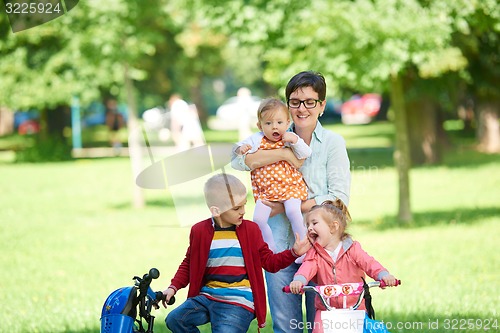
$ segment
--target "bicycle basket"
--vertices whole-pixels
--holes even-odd
[[[137,313],[136,305],[137,305],[137,287],[124,287],[119,289],[118,289],[111,293],[106,300],[103,306],[101,314],[101,333],[111,333],[132,332],[134,323]]]

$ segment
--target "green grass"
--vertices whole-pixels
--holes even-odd
[[[152,267],[158,267],[162,276],[151,285],[156,291],[167,287],[186,250],[189,228],[180,226],[169,191],[144,190],[147,206],[143,209],[131,208],[132,178],[130,161],[126,158],[83,160],[60,163],[30,164],[11,164],[8,157],[0,158],[0,309],[0,332],[81,333],[99,332],[99,317],[104,300],[114,289],[131,284],[133,276],[142,274]],[[499,319],[500,296],[496,293],[499,286],[500,256],[497,247],[500,231],[500,178],[498,157],[461,149],[446,155],[444,165],[414,168],[411,172],[411,189],[414,223],[401,228],[395,221],[397,202],[397,176],[393,166],[391,145],[384,143],[392,135],[388,123],[363,126],[332,126],[346,137],[352,162],[352,191],[350,209],[354,220],[349,230],[366,250],[404,282],[401,287],[373,291],[374,305],[378,318],[390,323],[392,332],[452,332],[457,330],[446,329],[446,320],[457,320],[457,328],[469,318],[484,324],[486,319]],[[156,312],[155,333],[167,332],[163,321],[169,310],[162,309]],[[221,137],[210,141],[226,140],[236,133],[211,133],[212,137]],[[186,290],[181,290],[177,298],[178,305],[185,298]],[[268,324],[262,332],[272,332],[269,315]],[[251,215],[252,204],[248,204],[247,215]],[[254,320],[250,332],[257,332]],[[480,328],[460,331],[481,332]],[[370,146],[374,139],[379,141],[376,146]],[[408,329],[398,329],[396,325],[403,325]],[[209,327],[205,326],[202,332],[210,332]],[[378,129],[382,134],[380,139],[376,134]]]

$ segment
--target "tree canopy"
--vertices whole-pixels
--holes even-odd
[[[478,135],[487,151],[500,152],[498,116],[500,105],[500,92],[497,85],[500,80],[500,8],[496,0],[318,0],[310,2],[290,0],[221,0],[208,2],[201,0],[118,0],[108,1],[91,0],[80,3],[67,14],[40,26],[12,34],[7,16],[0,16],[0,103],[16,109],[50,109],[69,104],[72,96],[79,96],[83,104],[101,98],[103,92],[124,98],[138,91],[141,99],[157,103],[166,100],[169,93],[181,92],[198,104],[203,120],[206,115],[204,84],[207,78],[224,77],[229,72],[244,82],[261,82],[280,92],[290,77],[299,71],[311,69],[322,72],[327,79],[329,95],[339,97],[346,91],[385,92],[390,95],[397,135],[396,145],[400,180],[401,219],[410,219],[408,171],[414,160],[410,150],[436,151],[441,112],[447,108],[455,112],[461,95],[468,95],[477,103]]]

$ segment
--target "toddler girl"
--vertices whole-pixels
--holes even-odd
[[[307,188],[300,172],[289,163],[285,161],[281,161],[251,170],[252,189],[256,204],[253,219],[259,226],[262,232],[264,240],[272,251],[277,252],[271,229],[267,223],[272,209],[261,201],[263,200],[283,202],[285,208],[285,212],[291,224],[294,234],[298,233],[302,238],[306,233],[301,210],[302,200],[307,200]],[[298,159],[305,159],[311,155],[311,148],[299,136],[292,132],[286,132],[290,125],[289,113],[286,104],[275,98],[270,98],[262,101],[258,110],[258,127],[261,131],[236,144],[235,152],[240,155],[254,152],[260,149],[273,149],[290,147]]]
[[[313,206],[309,212],[305,214],[305,218],[308,236],[313,243],[313,247],[306,254],[302,264],[290,285],[291,292],[297,294],[301,292],[301,287],[307,284],[312,278],[318,285],[340,284],[344,283],[359,282],[365,277],[365,273],[373,279],[378,281],[382,280],[389,286],[396,286],[396,279],[381,264],[363,250],[359,242],[353,241],[350,235],[345,232],[347,223],[351,218],[347,208],[339,198],[335,202],[326,201],[319,205]],[[323,332],[321,321],[321,311],[327,310],[318,298],[315,303],[316,313],[313,333]],[[337,308],[343,308],[343,297],[330,298],[330,306]],[[348,296],[346,307],[353,306],[357,300],[357,296]],[[365,309],[364,300],[358,309]]]

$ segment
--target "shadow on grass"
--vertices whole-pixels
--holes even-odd
[[[444,153],[443,162],[435,165],[426,165],[414,166],[413,169],[430,168],[445,166],[448,168],[474,168],[482,165],[499,162],[499,154],[488,154],[480,152],[472,148],[461,147]],[[348,152],[351,164],[351,170],[366,169],[373,167],[381,168],[388,167],[394,167],[394,161],[393,159],[394,147],[381,147],[379,148],[348,148]]]
[[[170,208],[175,207],[175,204],[171,196],[166,196],[162,199],[147,199],[145,202],[145,206],[152,207],[166,207]],[[124,202],[122,202],[112,206],[113,209],[121,210],[124,209],[131,209],[132,207],[132,203],[128,201]]]
[[[394,149],[391,147],[381,147],[379,148],[348,148],[348,152],[352,171],[363,169],[363,170],[376,167],[376,168],[393,167],[394,163],[393,157]]]
[[[447,316],[436,313],[408,313],[386,312],[382,309],[375,307],[376,317],[377,320],[385,323],[390,332],[394,333],[399,332],[427,332],[431,333],[442,332],[455,332],[459,331],[463,332],[476,333],[490,331],[497,332],[500,322],[492,315],[483,313],[479,314],[472,312],[468,313],[454,314]],[[95,333],[100,331],[100,325],[95,325],[94,327],[76,330],[65,328],[58,330],[49,333]],[[163,322],[157,320],[155,323],[154,332],[159,333],[164,333],[169,332],[166,328]],[[263,333],[272,332],[272,324],[270,320],[269,313],[266,327],[262,331]],[[206,325],[200,328],[201,333],[210,332],[210,326]],[[251,325],[249,332],[256,332],[256,325]]]
[[[100,329],[100,322],[93,327],[81,329],[61,328],[60,330],[42,331],[40,332],[44,333],[97,333],[101,332]],[[154,333],[170,333],[171,331],[167,329],[163,319],[159,318],[156,315],[154,326]],[[207,332],[211,332],[209,324],[199,328],[202,333]],[[145,329],[148,327],[143,319],[143,324]],[[127,331],[123,331],[123,333],[130,333]]]
[[[463,208],[450,211],[440,211],[417,213],[413,213],[413,220],[411,223],[404,225],[400,224],[395,216],[385,216],[375,222],[367,220],[361,220],[360,223],[368,227],[371,227],[377,230],[385,230],[395,228],[416,228],[439,225],[470,225],[491,217],[495,217],[500,215],[500,207],[489,207],[485,208]]]
[[[161,200],[162,199],[146,200],[146,206],[157,207],[173,207],[176,205],[171,197],[172,196],[166,196],[166,198]]]
[[[49,333],[58,333],[56,332],[65,333],[96,333],[100,332],[100,326],[97,326],[93,328],[80,329],[80,330],[67,329],[59,331],[52,331]],[[50,332],[45,332],[48,333]]]
[[[489,154],[480,152],[476,150],[471,147],[468,148],[464,147],[460,147],[456,149],[445,154],[442,165],[452,168],[472,168],[477,167],[481,165],[492,163],[499,163],[500,159],[498,154]]]

